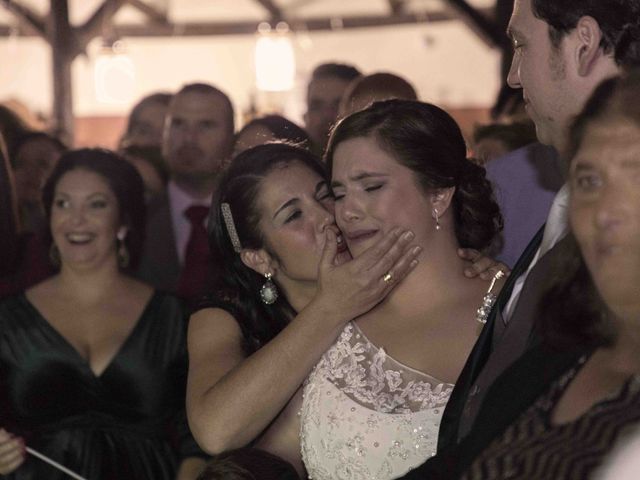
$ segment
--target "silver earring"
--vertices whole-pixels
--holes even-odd
[[[264,274],[266,280],[260,290],[260,295],[262,302],[268,305],[274,304],[278,297],[278,293],[277,288],[275,284],[272,280],[272,274],[269,272]]]
[[[434,214],[436,222],[436,224],[435,228],[438,232],[441,228],[439,221],[439,215],[437,209],[434,209]]]

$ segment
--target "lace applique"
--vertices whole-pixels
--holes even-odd
[[[334,345],[326,352],[305,383],[301,413],[301,452],[309,478],[316,480],[386,480],[399,477],[435,454],[441,416],[453,386],[439,381],[430,376],[401,364],[371,343],[354,324],[348,324]]]
[[[450,395],[453,386],[439,381],[431,376],[405,366],[387,355],[383,348],[379,348],[372,344],[354,324],[350,323],[346,327],[333,347],[326,353],[316,367],[317,373],[329,380],[342,392],[364,406],[383,413],[408,413],[438,407],[444,407]]]

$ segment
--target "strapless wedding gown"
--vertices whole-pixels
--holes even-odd
[[[305,382],[301,412],[301,452],[310,480],[385,480],[399,477],[425,461],[436,452],[439,425],[444,408],[453,388],[452,384],[442,382],[424,373],[406,366],[387,355],[384,350],[373,345],[354,323],[349,323],[333,346],[325,353]]]

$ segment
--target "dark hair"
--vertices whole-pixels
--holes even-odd
[[[0,276],[13,271],[15,267],[18,255],[19,243],[19,219],[17,211],[17,202],[11,167],[7,155],[2,135],[0,135],[0,233]]]
[[[491,184],[485,177],[485,169],[466,159],[466,145],[459,127],[450,115],[435,105],[414,101],[393,99],[375,103],[366,109],[352,114],[338,123],[331,134],[325,155],[325,161],[331,171],[335,149],[341,142],[358,137],[369,137],[375,139],[380,147],[389,153],[402,165],[413,171],[418,184],[427,192],[434,189],[456,187],[452,204],[455,223],[455,233],[460,247],[482,249],[488,246],[502,227],[502,218],[497,204],[494,199]]]
[[[531,143],[536,142],[536,138],[535,124],[532,122],[518,122],[509,124],[495,123],[484,125],[479,125],[475,127],[473,134],[474,144],[486,139],[496,139],[504,143],[509,150],[515,150]]]
[[[349,112],[353,109],[353,105],[362,99],[367,100],[367,103],[371,103],[376,100],[382,100],[392,98],[396,98],[408,100],[418,100],[417,93],[412,85],[405,79],[397,75],[386,72],[379,72],[358,77],[352,81],[343,95],[341,103],[341,110]]]
[[[312,73],[310,83],[315,80],[328,77],[335,77],[348,82],[362,75],[361,72],[353,65],[338,63],[325,63],[317,66]]]
[[[570,243],[565,251],[558,269],[561,275],[544,295],[539,303],[537,327],[546,343],[561,349],[578,345],[593,347],[609,345],[614,337],[611,326],[607,321],[607,308],[597,289],[581,254],[574,236],[571,232],[567,241]]]
[[[178,96],[183,94],[194,93],[217,96],[221,98],[226,107],[226,125],[229,132],[233,133],[235,129],[234,122],[234,109],[231,101],[227,94],[212,85],[204,83],[192,83],[184,86],[174,95],[172,102]]]
[[[574,121],[570,130],[569,137],[568,158],[572,159],[577,152],[582,142],[588,126],[595,121],[601,120],[606,118],[619,117],[629,120],[640,126],[640,109],[637,104],[640,97],[640,66],[629,70],[620,76],[607,79],[600,84],[594,91],[581,112]]]
[[[239,154],[220,177],[212,202],[209,223],[209,239],[212,262],[216,267],[214,284],[221,288],[216,297],[227,302],[230,310],[240,324],[245,341],[243,347],[247,354],[254,352],[276,335],[294,316],[295,312],[284,295],[280,294],[275,304],[267,305],[261,302],[258,293],[265,280],[261,275],[244,265],[232,244],[221,210],[222,202],[229,205],[242,248],[253,249],[268,248],[259,228],[260,216],[257,204],[264,178],[277,167],[297,162],[326,179],[324,168],[317,157],[305,149],[282,143],[271,143],[251,148]]]
[[[235,450],[228,451],[213,457],[196,480],[297,480],[299,477],[294,467],[287,461],[269,452],[254,448],[243,448]]]
[[[117,199],[121,222],[128,227],[128,233],[125,240],[130,256],[129,268],[133,270],[137,267],[141,255],[144,237],[145,219],[144,185],[142,179],[133,165],[114,152],[105,149],[91,148],[68,151],[62,155],[46,183],[43,189],[43,204],[47,218],[50,219],[52,206],[56,187],[61,178],[70,171],[77,169],[83,169],[98,174],[107,182]]]
[[[291,121],[284,117],[279,115],[267,115],[265,116],[256,118],[247,123],[236,135],[236,139],[246,130],[254,126],[263,126],[271,132],[276,140],[308,148],[310,141],[309,137],[306,131]]]
[[[44,140],[49,142],[61,153],[62,153],[68,150],[65,144],[57,138],[45,132],[37,131],[25,131],[16,136],[15,140],[9,153],[10,161],[15,169],[17,166],[18,156],[22,148],[31,141],[38,140]]]
[[[6,150],[7,153],[13,151],[13,146],[18,137],[19,137],[30,131],[26,124],[16,112],[4,105],[0,105],[0,133],[3,137]],[[9,161],[13,161],[10,157]]]
[[[553,45],[558,47],[562,38],[575,28],[580,18],[589,15],[597,21],[602,32],[601,46],[606,54],[613,52],[616,64],[624,66],[640,65],[640,0],[532,0],[532,10],[535,16],[549,24],[549,33]]]
[[[141,159],[147,162],[155,171],[166,186],[169,180],[169,171],[163,156],[161,148],[157,146],[130,145],[120,149],[119,153],[124,156],[129,156]]]
[[[129,114],[125,136],[131,134],[133,128],[140,120],[141,112],[150,105],[157,104],[168,107],[173,95],[171,93],[163,92],[156,92],[158,93],[151,94],[144,97],[134,106]]]

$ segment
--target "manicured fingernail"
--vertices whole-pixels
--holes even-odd
[[[411,261],[409,266],[411,267],[409,268],[413,268],[416,267],[418,263],[419,263],[417,259],[415,259]]]
[[[413,248],[412,248],[411,252],[413,255],[417,255],[418,254],[422,251],[422,247],[421,246],[417,246]]]
[[[406,231],[402,236],[403,239],[405,240],[409,240],[413,239],[415,235],[414,234],[412,231]]]

